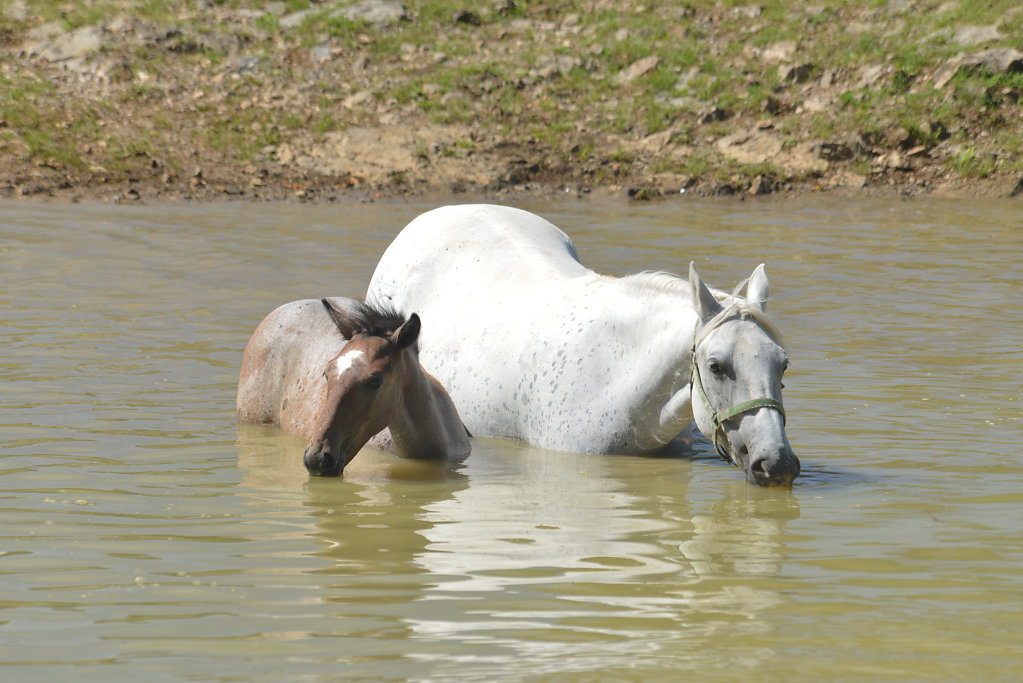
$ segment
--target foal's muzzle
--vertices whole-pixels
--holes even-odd
[[[315,476],[335,477],[340,476],[344,468],[352,458],[347,453],[347,444],[342,444],[336,453],[331,449],[328,442],[325,441],[310,443],[304,454],[304,464],[309,473]]]

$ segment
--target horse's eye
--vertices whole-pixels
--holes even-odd
[[[366,382],[366,387],[372,390],[376,390],[380,388],[383,384],[383,378],[377,375],[372,375]]]
[[[711,360],[708,366],[711,373],[716,376],[720,376],[724,374],[724,370],[723,366],[720,362]]]

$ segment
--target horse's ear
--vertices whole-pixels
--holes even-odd
[[[699,315],[701,321],[707,321],[722,310],[722,306],[706,286],[696,271],[693,263],[691,261],[689,272],[689,279],[692,291],[693,305]]]
[[[393,340],[396,346],[401,349],[407,348],[411,346],[417,341],[421,328],[421,322],[419,316],[413,312],[404,324],[399,327],[393,334]]]
[[[749,280],[747,288],[747,299],[750,304],[762,311],[766,310],[766,303],[769,296],[769,284],[764,264],[760,264],[753,272]]]
[[[354,320],[349,316],[344,314],[336,309],[326,298],[322,298],[321,301],[326,310],[341,333],[346,339],[350,340],[360,331],[355,325]]]

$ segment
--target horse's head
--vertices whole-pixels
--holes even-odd
[[[413,349],[420,330],[420,318],[414,314],[394,331],[345,329],[347,321],[341,321],[333,310],[332,315],[342,332],[349,340],[338,355],[327,364],[323,374],[327,387],[326,396],[315,422],[314,436],[305,451],[304,464],[311,474],[323,476],[339,476],[344,468],[373,436],[388,426],[399,410],[403,387],[411,363],[418,363]]]
[[[764,313],[769,287],[763,264],[757,267],[748,281],[747,298],[741,299],[735,294],[722,305],[704,284],[691,264],[690,278],[695,308],[700,316],[694,339],[691,378],[693,415],[702,433],[712,440],[720,456],[743,469],[749,482],[759,485],[789,486],[800,471],[800,464],[788,441],[785,429],[785,414],[782,402],[782,377],[789,363],[780,334]]]

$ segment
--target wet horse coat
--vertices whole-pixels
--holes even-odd
[[[451,393],[473,434],[518,438],[540,447],[581,452],[645,453],[660,450],[696,418],[698,424],[755,483],[790,483],[799,466],[785,435],[780,379],[788,360],[764,311],[768,287],[762,266],[752,274],[746,299],[709,292],[693,269],[688,281],[663,273],[643,273],[621,278],[604,276],[583,267],[568,236],[541,217],[508,206],[470,205],[442,207],[413,219],[386,250],[372,278],[366,301],[393,306],[401,312],[419,311],[432,322],[420,339],[421,357]],[[714,320],[695,354],[701,364],[702,386],[714,409],[693,402],[692,363],[697,330]],[[770,399],[766,402],[714,425],[712,416],[755,399]]]
[[[367,442],[407,458],[462,459],[469,454],[470,446],[465,429],[448,393],[418,362],[416,343],[420,330],[420,320],[414,313],[406,320],[388,309],[375,308],[350,298],[306,299],[283,305],[268,315],[255,331],[246,348],[241,367],[236,408],[240,421],[280,425],[283,430],[311,440],[304,457],[311,473],[336,476]]]

